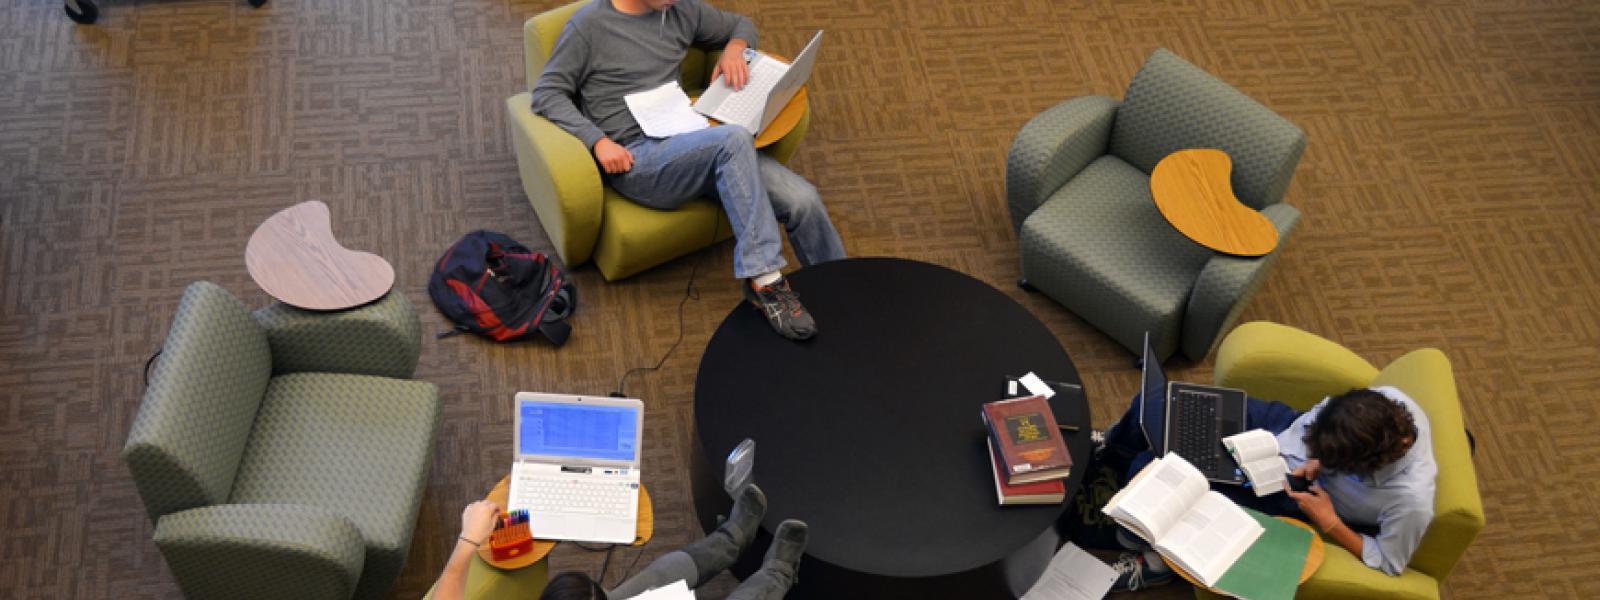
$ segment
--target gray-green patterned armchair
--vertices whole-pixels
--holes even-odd
[[[238,300],[214,283],[197,282],[186,290],[122,453],[155,528],[154,539],[185,596],[192,598],[370,598],[383,596],[404,565],[419,508],[439,414],[438,390],[433,384],[409,380],[420,351],[420,326],[415,309],[396,291],[366,307],[335,313],[315,313],[277,305],[252,313]]]
[[[1180,348],[1191,360],[1202,360],[1247,305],[1299,219],[1299,211],[1281,201],[1304,148],[1306,136],[1297,126],[1165,49],[1156,50],[1134,77],[1122,102],[1099,96],[1078,97],[1053,107],[1024,124],[1009,151],[1006,176],[1007,206],[1018,234],[1023,284],[1050,296],[1130,350],[1138,353],[1147,330],[1162,360]],[[1278,228],[1280,247],[1259,259],[1219,255],[1187,239],[1163,219],[1149,193],[1149,174],[1161,157],[1185,148],[1221,148],[1233,159],[1232,187],[1239,200],[1260,211]]]

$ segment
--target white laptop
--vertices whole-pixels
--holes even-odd
[[[740,125],[755,135],[767,127],[808,80],[815,62],[822,34],[820,29],[791,64],[786,64],[779,60],[758,52],[749,64],[749,78],[743,90],[735,91],[725,83],[725,77],[718,77],[694,104],[694,109],[701,114],[716,119],[722,123]]]
[[[523,392],[516,394],[514,426],[515,447],[507,510],[528,509],[533,537],[540,539],[584,541],[629,544],[635,540],[640,478],[639,459],[642,432],[643,404],[638,399],[605,398]]]

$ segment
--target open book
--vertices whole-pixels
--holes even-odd
[[[1207,586],[1212,587],[1263,533],[1263,527],[1226,497],[1210,489],[1206,477],[1197,469],[1177,454],[1169,453],[1165,457],[1155,459],[1107,503],[1103,512],[1151,544],[1158,552]]]
[[[1223,438],[1223,444],[1244,472],[1258,497],[1284,490],[1286,486],[1287,465],[1279,454],[1280,449],[1275,436],[1262,429],[1255,429]]]

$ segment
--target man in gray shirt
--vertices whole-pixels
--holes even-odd
[[[646,137],[625,104],[625,95],[648,90],[679,78],[680,65],[691,45],[725,50],[712,74],[739,90],[749,80],[744,51],[757,45],[756,29],[748,18],[716,9],[702,0],[596,0],[576,12],[566,25],[532,93],[532,109],[584,142],[602,169],[606,182],[634,202],[655,209],[674,209],[695,198],[713,195],[721,201],[736,239],[734,269],[748,299],[762,311],[777,332],[794,340],[807,339],[816,333],[817,325],[780,272],[785,263],[777,221],[783,221],[797,257],[804,266],[845,257],[843,246],[813,185],[771,158],[754,150],[752,134],[738,126],[721,126],[664,138]]]

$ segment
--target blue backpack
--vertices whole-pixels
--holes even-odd
[[[557,346],[564,344],[572,330],[566,321],[575,311],[577,300],[576,289],[566,272],[543,254],[534,252],[502,233],[480,230],[468,234],[451,246],[437,264],[428,284],[429,295],[440,312],[457,325],[454,330],[439,335],[443,337],[461,332],[470,332],[503,342],[521,339],[537,332]]]

